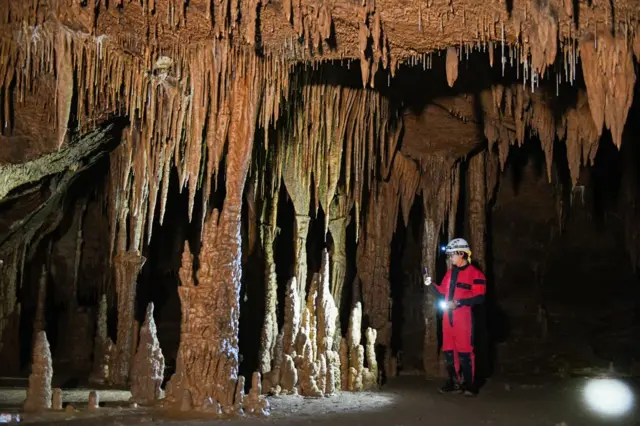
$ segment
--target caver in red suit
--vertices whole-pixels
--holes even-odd
[[[486,290],[486,279],[483,273],[470,263],[471,250],[465,240],[458,238],[451,241],[447,246],[445,250],[453,266],[447,272],[440,285],[430,286],[431,291],[439,298],[439,305],[443,310],[442,328],[443,336],[442,349],[446,364],[449,378],[444,387],[440,389],[441,393],[462,390],[467,395],[475,395],[477,391],[474,381],[475,365],[473,341],[473,325],[472,306],[483,303]],[[464,383],[461,388],[458,378],[458,358]],[[425,284],[430,285],[430,278],[425,280]]]

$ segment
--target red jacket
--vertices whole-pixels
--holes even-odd
[[[448,321],[452,326],[454,317],[459,318],[470,318],[471,314],[471,306],[483,303],[486,291],[486,279],[484,274],[477,268],[470,263],[460,268],[454,267],[447,271],[440,285],[431,286],[438,296],[443,297],[447,301],[455,301],[458,307],[453,311],[445,311],[443,317],[443,321]],[[454,312],[454,315],[449,315],[450,312]]]

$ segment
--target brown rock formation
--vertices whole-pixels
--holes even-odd
[[[280,2],[155,0],[146,2],[53,0],[25,1],[0,0],[0,91],[2,95],[0,157],[0,370],[19,368],[19,329],[21,311],[36,310],[35,333],[45,329],[47,290],[72,296],[68,320],[59,322],[70,342],[57,346],[75,365],[86,364],[90,352],[82,350],[92,332],[89,311],[78,312],[76,304],[105,293],[117,297],[117,335],[115,351],[106,333],[106,301],[101,301],[91,382],[127,385],[138,336],[135,319],[138,278],[158,223],[162,226],[171,187],[187,193],[188,219],[203,220],[197,279],[188,245],[184,249],[179,293],[182,321],[176,372],[169,388],[169,402],[214,413],[239,412],[245,402],[259,412],[261,376],[265,392],[327,395],[336,387],[355,390],[374,386],[379,368],[392,375],[391,337],[393,310],[390,288],[391,245],[401,214],[405,227],[417,193],[423,198],[422,264],[435,280],[437,244],[442,232],[454,237],[460,192],[460,162],[469,155],[467,225],[474,258],[486,267],[486,209],[512,146],[538,137],[545,155],[548,180],[553,179],[555,143],[565,143],[572,185],[578,185],[583,165],[594,161],[604,125],[620,149],[637,82],[633,55],[640,56],[637,2],[628,0],[581,2],[563,0],[527,1],[511,3],[464,0],[459,2],[375,1],[350,2],[284,1]],[[253,392],[243,403],[242,378],[238,376],[238,328],[242,249],[240,233],[243,193],[250,167],[252,182],[247,191],[249,252],[254,249],[258,222],[265,263],[265,315]],[[287,289],[283,329],[278,333],[274,243],[281,181],[293,202],[293,277]],[[434,299],[425,292],[421,304],[425,329],[423,362],[427,375],[436,376],[438,365]],[[91,196],[73,200],[72,182],[109,151],[108,187],[91,186]],[[333,241],[330,263],[323,252],[321,275],[313,279],[306,245],[316,243],[314,219],[322,217]],[[108,209],[106,229],[78,224],[64,236],[68,204],[99,217]],[[356,279],[349,290],[344,283],[352,267],[347,261],[347,227],[351,220],[357,235]],[[157,353],[150,384],[156,399],[159,388],[157,341],[144,331],[138,354]],[[91,257],[104,259],[98,284],[79,278],[97,262],[87,260],[88,230],[95,231]],[[625,231],[635,263],[639,254],[634,207],[625,212]],[[348,335],[343,339],[338,315],[350,290],[355,294]],[[386,348],[383,368],[373,354],[374,341]],[[50,245],[56,245],[57,257],[71,259],[52,266]],[[39,287],[29,270],[46,267]],[[558,197],[559,218],[567,214],[565,202]],[[362,340],[362,314],[370,327]],[[67,254],[63,238],[76,242]],[[488,68],[500,63],[503,77]],[[110,135],[127,123],[124,135]],[[358,60],[354,83],[350,67]],[[633,190],[624,199],[635,204]]]
[[[115,350],[113,343],[107,334],[107,302],[106,295],[102,294],[99,304],[96,321],[96,334],[94,340],[94,362],[92,371],[89,377],[89,382],[93,384],[104,384],[108,382],[110,377],[110,365],[113,363],[112,356]]]
[[[56,388],[53,390],[52,397],[51,408],[57,411],[61,411],[63,408],[63,400],[62,391],[60,388]]]
[[[116,342],[116,357],[114,366],[114,370],[110,372],[110,378],[113,383],[117,385],[124,385],[128,383],[129,376],[131,365],[130,363],[134,340],[133,334],[134,322],[134,312],[137,278],[139,272],[145,262],[145,258],[141,256],[139,252],[133,251],[131,252],[121,252],[116,255],[114,259],[114,263],[117,295],[118,295],[118,334]]]
[[[469,221],[470,239],[469,243],[472,251],[472,259],[478,262],[482,270],[486,272],[486,257],[485,253],[486,249],[486,207],[487,203],[486,190],[486,155],[484,151],[472,157],[469,161],[468,181],[469,189]]]
[[[165,364],[164,359],[157,337],[157,332],[153,314],[154,308],[153,303],[150,303],[147,308],[144,324],[140,331],[140,339],[137,352],[134,358],[131,373],[131,400],[139,404],[149,404],[164,397],[164,393],[161,387],[163,381]]]
[[[277,230],[275,227],[278,197],[276,195],[269,204],[268,211],[269,220],[262,224],[261,231],[261,238],[265,256],[265,317],[261,335],[259,359],[260,359],[260,371],[264,374],[280,364],[273,364],[274,353],[278,331],[278,325],[276,312],[277,302],[277,284],[275,267],[274,250],[273,246]]]
[[[245,397],[243,406],[246,413],[261,416],[268,416],[270,413],[270,405],[267,399],[262,394],[262,384],[260,372],[254,372],[252,376],[252,385],[248,396]]]
[[[23,407],[26,412],[36,412],[51,408],[52,400],[52,394],[51,383],[53,372],[50,348],[45,331],[40,331],[36,333],[33,349],[33,357],[29,379],[29,386],[27,390],[27,396]]]
[[[20,305],[17,298],[18,276],[18,251],[16,251],[9,258],[5,258],[0,266],[0,275],[1,279],[0,290],[0,358],[3,361],[0,364],[0,373],[4,374],[13,373],[19,369],[19,335]]]

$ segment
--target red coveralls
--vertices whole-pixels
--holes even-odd
[[[453,310],[446,310],[443,315],[442,324],[443,330],[443,341],[442,350],[448,364],[454,363],[457,376],[459,370],[458,361],[462,364],[462,371],[464,377],[466,363],[470,364],[469,368],[471,377],[465,377],[465,381],[472,381],[475,374],[475,360],[473,342],[473,328],[472,305],[483,303],[486,290],[486,277],[478,268],[470,264],[460,267],[454,267],[448,271],[439,286],[435,286],[434,290],[447,301],[453,300],[458,304],[457,308]],[[466,386],[472,386],[468,382]]]

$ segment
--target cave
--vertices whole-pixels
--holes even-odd
[[[631,0],[442,1],[182,0],[0,0],[0,278],[0,421],[42,424],[193,424],[234,418],[237,423],[400,424],[463,424],[548,425],[637,424],[636,396],[640,377],[640,113],[638,66],[640,59],[640,5]],[[450,374],[448,325],[458,308],[469,314],[474,390],[463,397],[437,393]],[[460,268],[449,261],[461,252],[449,248],[456,237],[468,242],[467,258],[483,294],[473,304],[444,308],[436,294]]]

